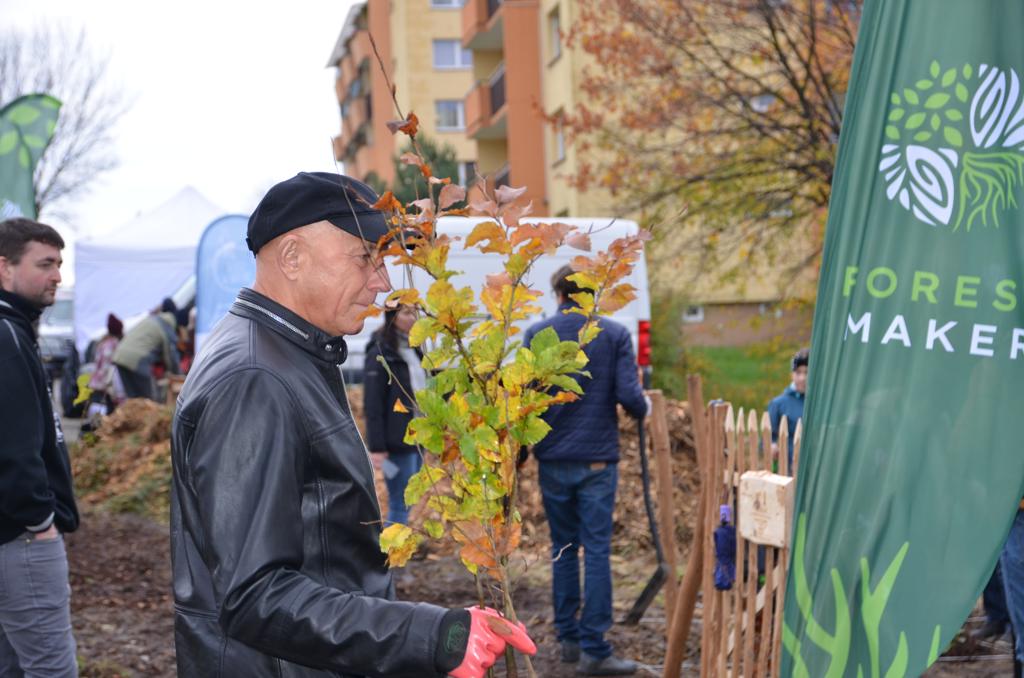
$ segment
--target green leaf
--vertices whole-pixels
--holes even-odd
[[[933,110],[943,108],[950,99],[950,95],[943,92],[937,92],[929,96],[924,105],[925,108]]]
[[[15,149],[18,144],[18,133],[14,130],[10,130],[0,135],[0,155],[6,155]]]
[[[924,142],[928,141],[931,137],[932,133],[928,131],[921,131],[914,135],[913,139],[918,142]]]
[[[896,93],[892,93],[890,99],[891,103],[895,106],[899,106],[901,104],[901,100],[900,96]]]
[[[570,391],[579,395],[583,395],[583,390],[578,383],[572,376],[566,375],[553,375],[548,378],[548,382],[566,391]]]
[[[59,109],[62,105],[60,101],[52,97],[48,96],[44,96],[39,99],[39,102],[43,107],[52,109],[53,110]]]
[[[558,345],[560,341],[556,331],[550,325],[539,332],[531,339],[530,350],[536,357]]]
[[[439,324],[433,318],[427,317],[420,317],[414,324],[409,333],[409,342],[412,347],[417,347],[421,345],[428,339],[433,337],[440,328]]]
[[[939,76],[940,70],[940,65],[937,60],[933,60],[930,65],[930,69],[929,70],[932,77],[935,78]]]
[[[946,117],[951,121],[959,121],[963,120],[963,116],[962,112],[957,109],[952,108],[945,111]]]
[[[927,118],[927,114],[923,112],[918,112],[909,116],[905,124],[905,129],[910,130],[914,130],[922,126]]]
[[[419,502],[423,496],[430,492],[433,486],[443,480],[446,474],[443,469],[424,465],[414,474],[410,478],[406,486],[404,493],[404,497],[405,503],[409,506],[413,506]]]
[[[955,68],[951,68],[945,72],[942,77],[941,84],[944,87],[948,87],[953,84],[956,79],[957,72]]]
[[[41,149],[46,145],[46,141],[42,138],[36,135],[25,135],[24,138],[25,143],[31,148]]]
[[[8,119],[15,124],[21,126],[29,125],[39,118],[41,112],[36,108],[23,103],[14,107],[8,114]]]
[[[963,83],[957,83],[955,89],[955,94],[958,100],[965,103],[968,101],[969,95],[967,89]]]
[[[415,394],[417,403],[420,409],[429,419],[441,422],[448,422],[451,418],[448,406],[439,394],[433,392],[428,389],[424,389],[419,391]]]
[[[538,416],[530,415],[526,420],[520,429],[517,438],[523,445],[533,445],[539,442],[550,432],[551,428],[545,421]]]
[[[19,162],[23,168],[29,168],[30,164],[30,155],[28,149],[24,146],[19,146]]]
[[[895,108],[889,113],[888,120],[892,122],[896,122],[903,118],[905,110],[901,108]]]
[[[920,100],[918,94],[914,90],[909,88],[904,88],[904,96],[906,100],[909,104],[915,105],[919,104]]]
[[[960,132],[956,129],[952,127],[947,126],[943,128],[943,134],[946,141],[948,143],[952,146],[958,148],[962,147],[963,143],[963,138]]]
[[[432,520],[424,520],[424,528],[433,539],[440,539],[444,533],[444,526],[440,521]]]
[[[923,79],[916,82],[915,85],[919,90],[925,91],[931,89],[934,84],[932,80]]]
[[[962,69],[963,77],[966,79],[971,79],[973,72],[973,70],[970,64],[965,64]]]
[[[930,125],[933,131],[938,131],[941,125],[941,121],[938,114],[932,114],[930,121]]]
[[[895,126],[889,125],[885,127],[885,134],[888,139],[895,141],[899,141],[900,138],[899,131]]]

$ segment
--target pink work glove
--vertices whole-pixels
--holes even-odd
[[[528,655],[535,655],[537,650],[536,645],[529,637],[522,623],[514,625],[492,608],[468,607],[471,617],[471,625],[465,655],[461,664],[449,674],[453,678],[483,678],[487,668],[491,667],[504,652],[507,644]]]

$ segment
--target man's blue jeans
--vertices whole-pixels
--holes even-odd
[[[408,510],[404,498],[404,492],[409,480],[419,469],[421,465],[421,456],[416,452],[400,452],[398,453],[389,453],[388,460],[398,468],[397,473],[389,479],[385,474],[385,481],[388,492],[388,512],[387,519],[388,523],[399,523],[406,524],[408,520]]]
[[[67,560],[63,538],[34,539],[26,534],[0,546],[0,678],[71,678],[77,675],[76,647],[70,621],[70,592]]]
[[[552,540],[553,575],[552,582],[556,632],[560,642],[578,642],[583,652],[599,659],[612,654],[611,646],[604,640],[604,633],[612,626],[612,585],[609,555],[612,530],[612,519],[618,475],[616,464],[592,464],[585,462],[543,462],[539,462],[539,481]],[[581,611],[581,601],[579,549],[582,545],[584,553],[584,581]]]
[[[1013,627],[1016,640],[1015,653],[1018,660],[1024,662],[1024,511],[1018,511],[1015,518],[1003,549],[1000,562],[1010,620]]]

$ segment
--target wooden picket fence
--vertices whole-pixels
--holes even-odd
[[[802,430],[799,423],[795,430],[793,468],[788,466],[788,425],[783,417],[778,440],[778,468],[773,468],[771,432],[768,415],[741,409],[735,411],[729,403],[711,402],[705,408],[699,376],[689,378],[691,411],[702,481],[699,517],[693,533],[700,547],[692,549],[685,576],[679,587],[676,608],[670,618],[664,678],[678,678],[698,591],[702,591],[701,677],[710,678],[766,678],[780,675],[782,643],[783,606],[790,554],[789,549],[757,545],[742,537],[738,504],[740,477],[747,471],[773,471],[779,475],[795,477],[799,463]],[[736,533],[736,579],[731,590],[717,590],[714,585],[715,552],[714,531],[720,526],[720,505],[732,506]],[[759,583],[758,551],[763,550],[763,584]]]

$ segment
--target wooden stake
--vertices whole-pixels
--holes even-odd
[[[673,615],[670,620],[663,674],[663,678],[679,678],[681,665],[685,654],[698,593],[701,587],[702,572],[705,556],[703,547],[706,521],[705,508],[707,484],[710,477],[707,467],[708,445],[707,426],[703,398],[701,378],[695,375],[687,376],[689,405],[701,483],[692,542],[684,576],[680,586]]]
[[[721,592],[722,606],[722,613],[719,618],[720,622],[717,644],[718,671],[715,675],[724,677],[729,675],[727,658],[728,648],[728,638],[731,630],[729,624],[734,615],[735,589],[727,592]],[[736,456],[733,450],[729,450],[728,458],[724,459],[726,468],[728,472],[728,478],[723,489],[721,503],[731,507],[735,505],[734,496],[734,480],[736,472]],[[728,404],[717,406],[723,416],[721,437],[723,450],[727,449],[732,438],[734,423],[732,405]]]
[[[743,676],[750,678],[755,674],[755,644],[757,604],[756,606],[758,573],[757,563],[758,545],[744,541],[748,550],[745,577],[746,589],[745,596],[747,608],[744,620],[745,633],[743,653]],[[758,432],[756,414],[752,409],[747,418],[742,444],[745,454],[745,467],[749,470],[759,470],[757,455]]]
[[[765,602],[761,611],[761,640],[757,665],[756,676],[766,678],[769,674],[769,662],[774,644],[774,604],[776,557],[777,549],[769,547],[766,551],[766,581],[763,589]],[[772,470],[770,421],[768,415],[764,414],[761,419],[760,428],[761,447],[763,452],[762,467],[766,470]],[[777,674],[777,668],[773,664],[770,669],[772,674]]]
[[[732,614],[731,623],[732,627],[731,656],[732,661],[731,676],[741,677],[742,641],[742,624],[744,604],[743,593],[743,542],[738,533],[738,482],[746,468],[744,445],[740,442],[743,436],[744,411],[741,407],[736,415],[734,422],[730,422],[731,429],[728,442],[729,451],[734,471],[730,480],[730,495],[729,504],[734,510],[733,525],[736,529],[735,580],[732,590]],[[730,410],[730,417],[734,414]]]
[[[676,538],[670,444],[665,401],[662,391],[654,390],[648,392],[652,405],[650,428],[653,448],[657,471],[658,509],[658,521],[663,549],[670,573],[664,587],[666,618],[673,619],[676,602],[678,574],[678,546]],[[666,624],[666,641],[670,629]]]

